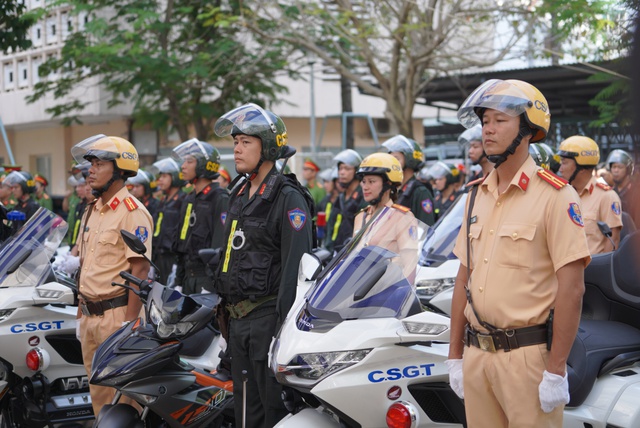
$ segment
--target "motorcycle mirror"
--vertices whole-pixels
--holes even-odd
[[[322,265],[318,257],[314,255],[309,253],[304,253],[300,261],[300,270],[307,281],[308,280],[315,280],[320,272]]]
[[[120,233],[126,245],[133,251],[137,254],[142,255],[146,254],[146,248],[142,241],[135,235],[128,231],[123,229]]]
[[[603,235],[607,237],[611,237],[612,236],[612,232],[611,229],[608,224],[603,221],[598,221],[597,224],[599,229]]]

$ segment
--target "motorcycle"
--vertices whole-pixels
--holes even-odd
[[[126,284],[111,284],[134,290],[144,304],[147,322],[140,318],[123,326],[102,343],[94,355],[90,384],[116,388],[117,392],[112,404],[103,407],[96,419],[95,427],[109,427],[120,428],[154,426],[181,427],[185,426],[202,427],[214,427],[229,426],[233,417],[233,388],[231,380],[215,371],[217,364],[215,357],[209,365],[201,363],[212,355],[217,356],[219,334],[211,326],[219,298],[214,294],[184,295],[178,291],[151,280],[137,278],[127,272],[120,272],[122,279],[138,286],[139,292]],[[145,247],[135,236],[125,231],[121,231],[125,243],[137,253],[144,256]],[[122,396],[130,397],[142,407],[141,414],[131,405],[119,402]]]
[[[450,388],[445,361],[448,355],[449,319],[440,309],[421,309],[411,281],[410,264],[417,260],[404,255],[400,257],[383,248],[370,245],[385,228],[372,227],[350,249],[322,270],[317,259],[306,254],[301,261],[300,288],[311,287],[294,305],[271,347],[271,367],[279,381],[285,386],[284,399],[290,413],[277,427],[458,427],[467,425],[463,403]],[[564,428],[640,427],[640,323],[640,267],[636,266],[640,247],[640,232],[624,240],[616,252],[595,256],[587,269],[583,319],[568,361],[568,372],[571,400],[564,412]],[[388,212],[379,221],[395,221]]]
[[[80,344],[76,338],[77,293],[74,281],[67,276],[54,270],[50,261],[66,233],[67,225],[60,217],[41,207],[12,237],[5,241],[0,249],[0,336],[2,343],[0,354],[0,427],[40,427],[63,423],[67,426],[93,419],[93,415],[87,374],[83,365]]]

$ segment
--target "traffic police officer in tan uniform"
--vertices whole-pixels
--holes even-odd
[[[594,174],[594,170],[600,160],[599,148],[596,142],[590,138],[583,136],[572,136],[562,142],[559,147],[558,154],[562,159],[560,169],[560,173],[576,190],[580,196],[582,216],[584,221],[587,240],[591,254],[596,254],[613,251],[619,245],[622,226],[621,207],[620,197],[610,186],[598,182]],[[597,221],[603,221],[611,228],[612,234],[610,241],[599,229]]]
[[[137,173],[139,164],[137,151],[129,141],[119,137],[99,135],[89,138],[75,145],[71,150],[72,155],[78,163],[88,160],[91,164],[87,181],[97,199],[87,207],[83,217],[81,234],[78,239],[80,266],[78,281],[79,287],[78,329],[85,368],[90,376],[93,356],[99,345],[126,322],[137,319],[142,305],[135,292],[111,285],[112,281],[122,283],[119,271],[127,271],[139,278],[147,278],[150,263],[126,246],[120,234],[123,229],[135,234],[147,246],[147,256],[151,255],[152,218],[143,205],[129,193],[124,181]],[[115,392],[112,388],[90,385],[92,404],[96,417],[104,405],[112,402]]]
[[[546,138],[550,122],[550,112],[545,98],[535,87],[523,81],[491,79],[479,87],[468,97],[458,112],[458,118],[467,128],[481,121],[483,125],[483,147],[496,168],[480,183],[475,183],[470,191],[462,228],[453,251],[461,263],[456,279],[452,304],[451,337],[448,365],[451,385],[458,395],[465,398],[468,427],[562,427],[563,406],[569,401],[566,362],[578,328],[584,287],[583,272],[590,259],[577,194],[565,181],[537,166],[528,153],[528,144]],[[548,325],[552,312],[555,319]]]

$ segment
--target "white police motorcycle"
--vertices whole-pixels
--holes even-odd
[[[449,387],[445,361],[448,354],[449,320],[442,310],[435,308],[425,310],[419,305],[412,278],[418,257],[399,256],[375,244],[386,223],[396,221],[388,211],[377,217],[378,224],[365,231],[318,275],[319,263],[307,254],[301,263],[299,296],[271,347],[271,366],[277,378],[285,387],[283,398],[290,413],[277,427],[459,427],[465,425],[464,404]],[[640,266],[637,262],[640,251],[640,233],[627,238],[616,252],[595,256],[585,275],[586,281],[583,320],[570,356],[568,366],[571,400],[564,413],[564,428],[640,427]]]

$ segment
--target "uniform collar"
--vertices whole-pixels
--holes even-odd
[[[98,198],[94,208],[97,210],[102,210],[106,206],[107,206],[114,211],[120,206],[122,202],[125,198],[130,196],[128,189],[125,186],[121,189],[105,204],[102,202],[102,198]]]
[[[593,175],[587,183],[586,183],[585,187],[581,189],[578,193],[580,197],[586,193],[591,194],[596,186],[597,182],[597,178]]]
[[[261,195],[265,190],[268,183],[270,177],[278,173],[275,163],[270,171],[267,174],[254,195]],[[238,193],[238,196],[243,195],[248,189],[250,185],[250,181],[246,180]]]
[[[530,156],[529,156],[521,166],[514,176],[509,185],[508,188],[515,187],[522,191],[526,191],[531,179],[536,173],[539,168]],[[489,173],[486,179],[479,186],[486,187],[490,192],[497,191],[498,183],[498,174],[496,168]]]

